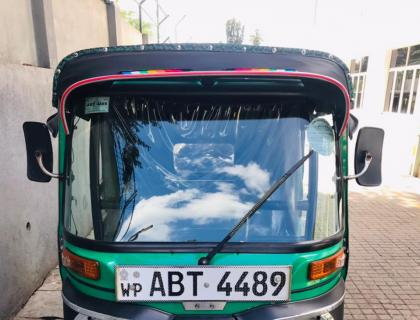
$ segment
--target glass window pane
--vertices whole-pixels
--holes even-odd
[[[391,96],[392,92],[392,88],[394,79],[394,73],[395,72],[391,71],[388,76],[388,80],[386,92],[386,98],[385,102],[384,111],[387,112],[389,111]]]
[[[360,76],[359,78],[359,82],[358,91],[359,93],[363,91],[364,81],[364,76]]]
[[[362,58],[361,63],[361,72],[366,72],[368,67],[368,62],[369,58],[370,57],[366,56]]]
[[[361,104],[361,101],[362,93],[358,92],[360,93],[357,93],[357,104],[356,108],[360,108]]]
[[[350,68],[350,73],[354,73],[356,72],[355,69],[355,64],[356,60],[355,59],[351,59]]]
[[[66,203],[66,208],[71,214],[66,217],[65,223],[68,230],[72,233],[81,237],[89,238],[93,239],[93,222],[91,213],[91,198],[89,174],[78,175],[78,172],[90,172],[90,161],[89,157],[91,145],[90,144],[90,138],[91,122],[81,119],[77,119],[77,126],[78,134],[74,137],[72,141],[71,164],[70,175],[73,179],[67,179],[66,192],[67,192]]]
[[[365,78],[364,76],[360,76],[359,78],[359,82],[357,96],[357,106],[355,107],[359,108],[361,107],[361,103],[363,96],[364,78]]]
[[[86,114],[83,108],[78,108],[73,133],[72,158],[69,169],[71,176],[66,187],[66,229],[79,236],[109,241],[162,241],[181,242],[220,241],[262,194],[308,150],[307,131],[309,112],[304,113],[307,118],[279,116],[285,103],[249,103],[245,105],[213,101],[209,103],[194,103],[155,99],[151,102],[145,97],[121,95],[110,98],[109,112],[101,114]],[[316,155],[299,168],[280,189],[276,191],[235,236],[234,242],[299,242],[329,237],[340,229],[336,190],[335,153],[328,156]],[[313,110],[313,104],[301,106]],[[83,106],[81,98],[76,105]],[[98,181],[101,170],[102,184]],[[91,198],[90,191],[97,193]],[[118,196],[114,202],[115,190]],[[326,118],[332,120],[331,113]]]
[[[351,107],[352,109],[355,105],[356,106],[357,93],[358,87],[357,89],[358,85],[358,81],[359,77],[357,76],[356,75],[353,79],[353,103]]]
[[[337,203],[335,190],[326,184],[322,183],[318,183],[319,190],[317,200],[317,211],[318,215],[315,223],[314,234],[314,239],[319,240],[324,239],[327,235],[334,234],[335,230],[337,230],[337,225],[338,221],[336,217],[337,208]],[[318,162],[320,168],[319,175],[328,177],[336,175],[335,168],[329,164],[334,160],[334,154],[329,156],[318,156]]]
[[[352,59],[351,61],[350,72],[353,73],[358,73],[360,70],[360,61],[356,59]]]
[[[358,90],[357,85],[358,87],[358,81],[359,77],[357,76],[356,75],[353,79],[353,91],[355,94]]]
[[[410,112],[410,114],[413,114],[415,106],[416,97],[418,86],[420,74],[420,70],[419,68],[416,72],[416,74],[414,86],[412,97]]]
[[[407,113],[408,106],[411,88],[412,84],[413,74],[413,70],[407,70],[406,73],[406,80],[405,78],[403,93],[402,98],[401,113]]]
[[[392,51],[391,62],[391,63],[390,67],[394,67],[405,66],[406,64],[407,55],[408,51],[408,47],[404,47],[406,48],[400,48]]]
[[[420,45],[418,45],[410,47],[410,52],[408,61],[408,65],[415,65],[420,64]]]
[[[399,100],[400,100],[402,85],[403,75],[404,71],[400,71],[397,73],[396,80],[394,94],[392,101],[392,112],[398,112]]]

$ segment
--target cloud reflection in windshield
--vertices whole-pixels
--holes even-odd
[[[261,169],[259,165],[251,161],[247,166],[241,165],[237,165],[229,167],[225,167],[219,170],[220,173],[224,173],[241,178],[244,182],[245,186],[252,192],[257,192],[261,196],[267,191],[269,187],[270,175],[266,170]]]
[[[206,183],[207,188],[190,188],[163,195],[155,196],[141,200],[135,205],[132,224],[129,231],[124,237],[123,241],[127,240],[133,234],[144,226],[153,224],[154,228],[149,230],[139,236],[139,241],[173,241],[177,231],[171,228],[171,224],[175,223],[181,220],[190,219],[194,225],[198,226],[206,224],[211,220],[228,221],[232,224],[242,217],[252,206],[256,200],[255,192],[262,193],[268,189],[269,185],[269,173],[265,170],[261,168],[255,163],[251,163],[246,166],[242,165],[228,166],[217,170],[224,173],[228,176],[240,178],[242,180],[245,187],[238,191],[235,191],[236,184],[228,182],[218,181],[210,181]],[[214,192],[202,192],[211,189],[209,185],[210,183],[215,190]],[[253,201],[249,201],[250,194],[254,194]],[[195,181],[191,181],[192,186]]]

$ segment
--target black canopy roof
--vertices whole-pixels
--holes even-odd
[[[60,62],[55,72],[53,88],[53,106],[57,107],[59,99],[67,87],[80,80],[99,76],[119,74],[126,71],[154,70],[165,69],[178,69],[196,71],[216,71],[249,68],[265,68],[282,69],[319,74],[336,79],[351,91],[351,84],[346,65],[339,59],[327,53],[312,50],[257,46],[218,44],[152,44],[148,45],[124,46],[88,49],[79,51],[69,55]]]

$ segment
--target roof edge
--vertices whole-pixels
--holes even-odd
[[[177,43],[175,44],[154,44],[136,45],[122,46],[100,47],[79,50],[64,57],[57,66],[54,73],[52,93],[52,103],[55,108],[58,104],[57,89],[57,85],[60,77],[61,71],[68,62],[83,56],[100,53],[134,52],[155,51],[175,51],[220,52],[247,53],[276,54],[292,54],[326,59],[335,63],[342,69],[346,76],[351,97],[352,95],[352,89],[348,66],[339,58],[329,53],[321,51],[309,49],[266,46],[261,46],[234,44],[212,43]]]

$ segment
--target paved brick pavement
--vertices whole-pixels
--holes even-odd
[[[353,187],[350,196],[350,269],[347,284],[346,309],[346,320],[357,319],[420,319],[420,184],[418,179],[411,179],[412,183],[408,183],[391,188],[386,187],[369,189]]]
[[[346,320],[381,319],[420,319],[420,179],[403,179],[391,188],[386,187],[376,188],[360,188],[351,183],[350,204],[350,226],[351,232],[350,245],[351,253],[349,278],[347,282],[346,311]],[[42,317],[62,317],[62,309],[60,293],[60,281],[56,268],[47,279],[44,284],[31,298],[14,320],[38,319]]]

